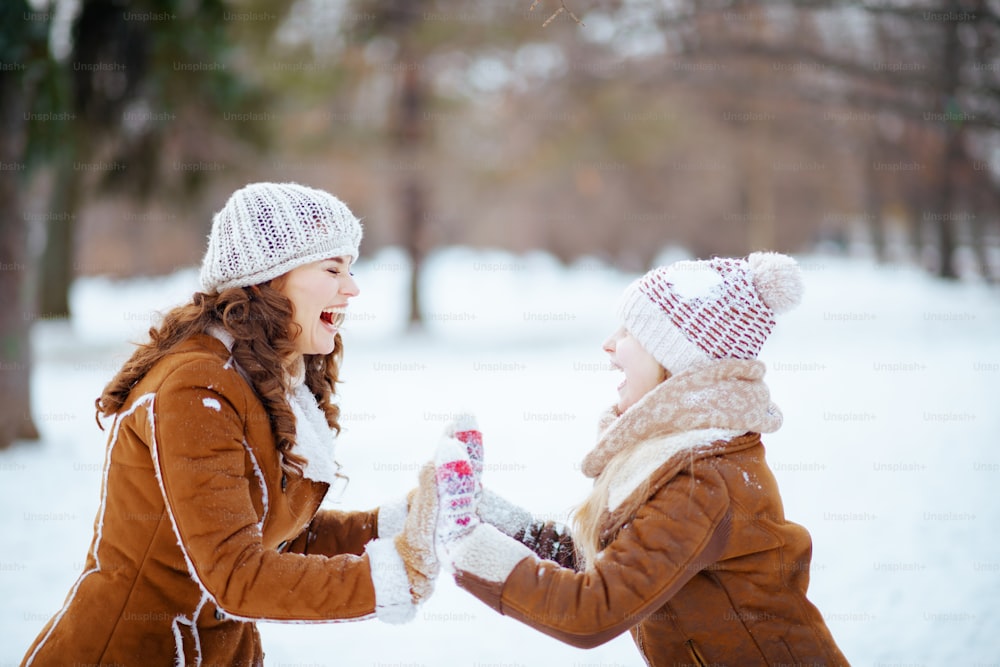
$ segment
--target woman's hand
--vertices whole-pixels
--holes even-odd
[[[419,604],[433,592],[434,583],[438,574],[440,567],[435,548],[435,534],[438,518],[439,507],[435,483],[435,466],[429,462],[421,468],[419,475],[419,484],[408,496],[408,510],[402,532],[394,538],[396,548],[403,560],[410,583],[411,593],[414,604]]]

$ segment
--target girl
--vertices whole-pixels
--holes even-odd
[[[469,491],[475,484],[438,475],[443,521],[438,532],[449,555],[458,585],[500,612],[576,647],[594,647],[628,630],[649,665],[847,665],[817,609],[806,598],[812,544],[807,530],[786,520],[774,476],[766,464],[760,434],[777,431],[782,419],[763,381],[765,367],[755,358],[775,324],[773,316],[798,304],[802,288],[800,270],[791,258],[773,253],[753,253],[747,258],[684,262],[651,271],[627,288],[619,310],[623,326],[603,344],[613,366],[624,373],[617,403],[602,417],[597,443],[583,459],[582,471],[594,480],[593,490],[574,515],[573,537],[487,491],[480,495]],[[482,443],[473,424],[455,428],[460,441],[472,443],[468,477],[475,479]],[[449,441],[437,458],[455,458],[456,441]]]
[[[412,496],[409,516],[405,501],[363,513],[318,509],[329,488],[343,481],[333,457],[340,410],[333,401],[343,349],[339,328],[358,287],[350,271],[363,233],[359,222],[341,201],[325,192],[295,184],[256,183],[236,191],[215,218],[201,270],[201,288],[186,305],[170,310],[95,401],[99,417],[113,417],[94,536],[83,572],[70,591],[63,608],[49,621],[27,652],[23,665],[104,664],[127,665],[262,665],[263,656],[255,620],[302,622],[378,617],[395,623],[412,617],[416,605],[429,593],[436,571],[433,543],[435,501],[431,480],[424,481],[429,494]]]

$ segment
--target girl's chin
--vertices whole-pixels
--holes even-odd
[[[627,389],[629,388],[622,386],[619,391],[619,399],[617,404],[617,408],[621,414],[636,403],[643,396],[634,396],[632,392]]]

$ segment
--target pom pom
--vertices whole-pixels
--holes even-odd
[[[789,256],[773,252],[756,252],[749,255],[747,260],[751,270],[753,281],[762,302],[775,313],[779,314],[789,311],[800,303],[803,291],[803,283],[801,270],[795,260]]]

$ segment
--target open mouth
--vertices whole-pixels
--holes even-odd
[[[336,308],[326,309],[321,312],[320,318],[322,322],[338,330],[346,319],[346,309],[342,307]]]
[[[624,369],[617,365],[616,363],[612,362],[610,365],[609,370],[621,374],[621,379],[617,386],[617,390],[621,390],[627,382],[627,377],[625,376]]]

